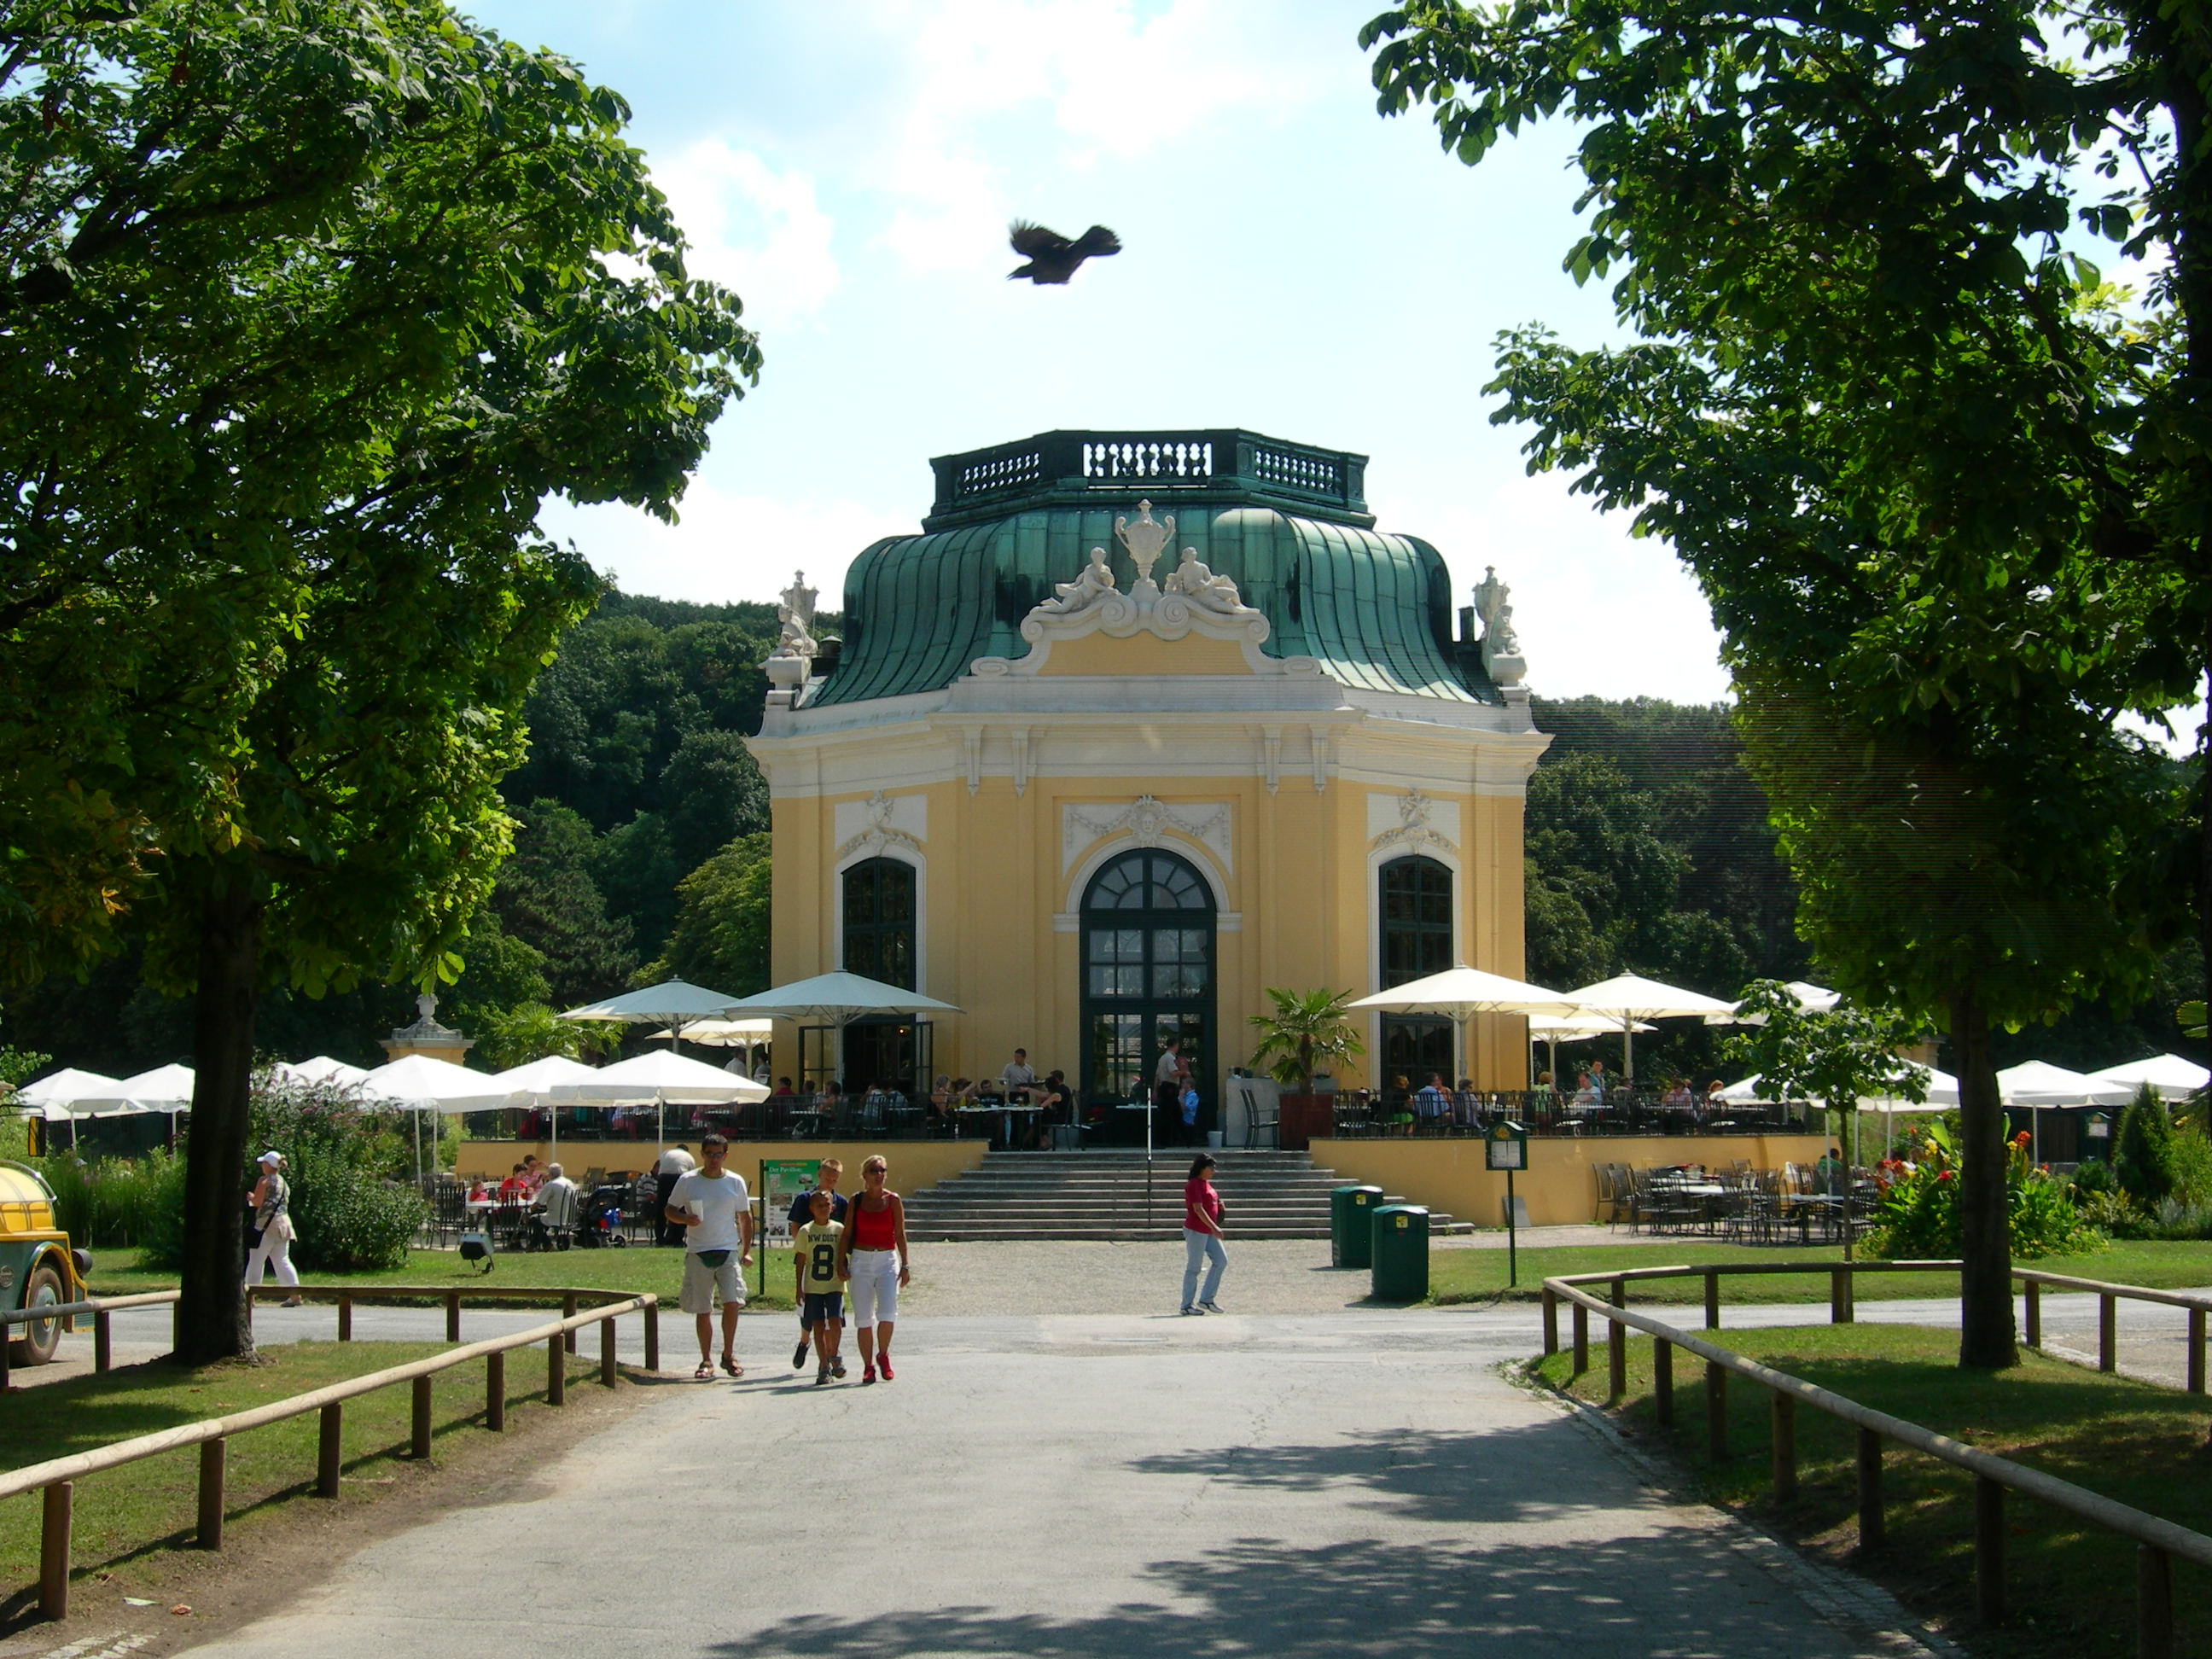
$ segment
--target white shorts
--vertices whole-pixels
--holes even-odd
[[[848,1287],[852,1308],[852,1322],[859,1329],[870,1329],[878,1322],[896,1321],[900,1257],[896,1250],[855,1250],[848,1252],[848,1261],[850,1276]]]
[[[686,1251],[678,1303],[682,1311],[696,1315],[712,1314],[717,1291],[725,1307],[743,1308],[746,1304],[746,1283],[738,1252],[732,1249],[720,1267],[708,1267],[697,1252]]]

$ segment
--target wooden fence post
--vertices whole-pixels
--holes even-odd
[[[1717,1271],[1708,1269],[1704,1276],[1705,1325],[1707,1329],[1720,1328],[1720,1304],[1719,1276]]]
[[[1831,1324],[1849,1324],[1854,1322],[1852,1274],[1849,1267],[1838,1267],[1831,1268]]]
[[[1780,1504],[1795,1501],[1798,1488],[1795,1431],[1794,1397],[1777,1389],[1771,1395],[1771,1467],[1774,1500]]]
[[[645,1332],[645,1367],[648,1372],[657,1372],[659,1368],[659,1309],[657,1299],[647,1304],[644,1310]]]
[[[1577,1302],[1572,1304],[1571,1321],[1572,1340],[1572,1370],[1575,1376],[1579,1376],[1589,1370],[1589,1338],[1588,1310],[1583,1303]]]
[[[1974,1551],[1977,1609],[1983,1624],[1993,1628],[2002,1625],[2005,1616],[2005,1486],[1987,1476],[1975,1477],[1975,1533]]]
[[[616,1320],[611,1317],[599,1321],[600,1343],[600,1382],[609,1389],[616,1387],[618,1381]]]
[[[487,1355],[486,1388],[487,1391],[486,1427],[492,1431],[503,1431],[506,1425],[506,1407],[505,1350],[495,1350]]]
[[[1559,1346],[1557,1296],[1547,1285],[1541,1291],[1543,1352],[1547,1357],[1557,1354]]]
[[[548,1339],[548,1369],[547,1394],[548,1404],[557,1407],[565,1405],[566,1362],[567,1357],[563,1335],[557,1334]]]
[[[578,1297],[574,1292],[563,1295],[562,1305],[563,1319],[573,1319],[578,1312]],[[577,1333],[572,1327],[565,1334],[565,1351],[572,1354],[577,1352]]]
[[[2117,1331],[2116,1297],[2110,1294],[2100,1294],[2099,1370],[2104,1373],[2116,1370],[2117,1355]]]
[[[112,1315],[106,1309],[95,1310],[94,1317],[94,1370],[104,1374],[112,1369]]]
[[[319,1419],[317,1494],[326,1498],[336,1498],[339,1494],[341,1468],[343,1407],[343,1402],[334,1402],[320,1407]]]
[[[2188,1313],[2188,1351],[2186,1364],[2186,1391],[2201,1395],[2206,1393],[2206,1310],[2202,1308],[2191,1308]]]
[[[1626,1390],[1628,1333],[1620,1321],[1609,1318],[1606,1320],[1609,1401],[1617,1403],[1625,1398]]]
[[[446,1340],[450,1343],[458,1343],[461,1339],[461,1299],[459,1292],[449,1292],[446,1299]]]
[[[2136,1601],[2137,1607],[2137,1659],[2172,1659],[2174,1646],[2171,1559],[2166,1552],[2145,1543],[2137,1547]]]
[[[337,1302],[337,1341],[350,1342],[353,1339],[353,1298],[350,1292],[340,1292]]]
[[[40,1609],[44,1617],[57,1621],[67,1619],[69,1607],[73,1508],[73,1483],[63,1480],[44,1487],[40,1581]]]
[[[1709,1453],[1710,1459],[1716,1463],[1726,1461],[1729,1455],[1726,1392],[1728,1371],[1717,1362],[1707,1361],[1705,1375],[1706,1410]]]
[[[1655,1337],[1653,1352],[1654,1378],[1654,1419],[1662,1427],[1671,1427],[1674,1422],[1673,1376],[1673,1345],[1663,1339]]]
[[[2040,1350],[2042,1346],[2040,1297],[2040,1281],[2030,1279],[2024,1285],[2024,1324],[2026,1346]]]
[[[1886,1521],[1882,1493],[1882,1468],[1883,1445],[1881,1435],[1874,1430],[1860,1428],[1856,1438],[1856,1488],[1858,1515],[1858,1548],[1862,1553],[1881,1548],[1886,1540]]]
[[[428,1461],[432,1451],[432,1410],[433,1403],[432,1376],[423,1376],[412,1379],[412,1401],[410,1454],[417,1461]]]
[[[227,1442],[222,1437],[201,1443],[199,1449],[196,1547],[203,1550],[216,1551],[222,1549],[226,1504]]]

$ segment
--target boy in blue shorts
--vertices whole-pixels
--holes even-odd
[[[846,1373],[840,1352],[843,1313],[842,1285],[837,1273],[838,1243],[844,1225],[834,1218],[832,1194],[822,1189],[811,1194],[811,1219],[794,1231],[795,1297],[799,1304],[802,1329],[811,1333],[818,1362],[816,1386],[823,1386]],[[803,1349],[795,1364],[803,1364]]]

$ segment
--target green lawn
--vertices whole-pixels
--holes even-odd
[[[680,1282],[683,1251],[635,1245],[625,1249],[501,1254],[490,1274],[481,1274],[451,1250],[416,1250],[404,1266],[393,1269],[349,1274],[305,1273],[305,1283],[328,1285],[398,1284],[451,1287],[538,1285],[656,1294],[672,1314]],[[118,1249],[96,1253],[92,1284],[95,1293],[113,1295],[175,1285],[175,1273],[141,1268],[137,1250]],[[792,1308],[790,1257],[775,1252],[765,1295],[759,1291],[763,1260],[757,1251],[750,1279],[755,1289],[752,1306],[781,1310]]]
[[[1649,1241],[1625,1237],[1619,1244],[1521,1249],[1517,1289],[1506,1289],[1507,1253],[1500,1249],[1432,1250],[1431,1260],[1431,1299],[1441,1305],[1537,1297],[1543,1278],[1649,1266],[1792,1261],[1842,1261],[1840,1246],[1779,1249],[1680,1238]],[[2212,1241],[2119,1242],[2093,1255],[2044,1258],[2020,1264],[2064,1274],[2164,1289],[2212,1285]],[[1827,1274],[1742,1275],[1723,1281],[1723,1304],[1825,1302],[1830,1294]],[[1858,1274],[1855,1293],[1858,1301],[1957,1296],[1957,1276],[1942,1273]],[[1695,1278],[1631,1285],[1632,1302],[1696,1304],[1703,1301],[1703,1280]]]
[[[2020,1368],[1999,1374],[1964,1373],[1955,1366],[1955,1334],[1911,1327],[1820,1326],[1793,1329],[1725,1331],[1713,1340],[1791,1374],[2201,1532],[2212,1532],[2212,1468],[2203,1400],[2024,1352]],[[2004,1630],[1976,1632],[1972,1587],[1972,1478],[1947,1465],[1891,1446],[1884,1460],[1889,1541],[1860,1565],[1954,1635],[1972,1635],[1977,1651],[2007,1659],[2118,1659],[2133,1653],[2134,1545],[2017,1493],[2007,1499],[2009,1620]],[[1650,1416],[1650,1340],[1637,1336],[1629,1344],[1629,1391],[1619,1419],[1635,1438],[1670,1443],[1708,1498],[1753,1511],[1764,1523],[1815,1550],[1840,1556],[1855,1548],[1854,1430],[1803,1406],[1796,1414],[1801,1497],[1785,1510],[1771,1504],[1767,1479],[1769,1401],[1765,1391],[1732,1377],[1728,1390],[1730,1461],[1715,1467],[1705,1459],[1702,1366],[1676,1356],[1676,1429],[1669,1438]],[[2176,1652],[2212,1652],[2212,1572],[2175,1564]],[[1593,1331],[1592,1370],[1576,1379],[1566,1352],[1542,1362],[1544,1376],[1601,1406],[1607,1384],[1603,1348]]]
[[[445,1351],[442,1344],[295,1343],[269,1349],[257,1364],[228,1363],[189,1370],[158,1362],[54,1382],[0,1396],[0,1463],[16,1468],[208,1417],[224,1415]],[[196,1517],[198,1451],[190,1448],[77,1481],[74,1504],[74,1557],[79,1577],[99,1577],[98,1595],[151,1594],[164,1578],[163,1549],[188,1544]],[[313,1492],[319,1420],[312,1413],[233,1438],[228,1453],[226,1550],[252,1547],[251,1534],[286,1503]],[[342,1503],[360,1503],[427,1472],[409,1456],[412,1391],[398,1385],[346,1403]],[[434,1456],[443,1458],[483,1435],[484,1365],[460,1364],[434,1378]],[[36,1493],[0,1501],[0,1610],[36,1583],[40,1507]],[[511,1356],[507,1370],[509,1434],[555,1411],[543,1403],[545,1367],[539,1350]],[[596,1386],[595,1343],[568,1361],[571,1392]]]

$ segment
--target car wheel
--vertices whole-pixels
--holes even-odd
[[[49,1363],[56,1355],[62,1334],[62,1320],[59,1316],[14,1326],[21,1334],[11,1344],[10,1363],[27,1365]],[[33,1268],[26,1283],[22,1308],[27,1310],[60,1305],[66,1300],[60,1276],[49,1266]]]

